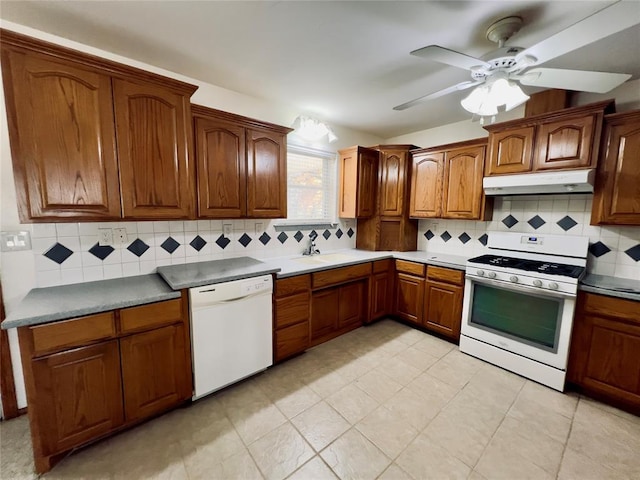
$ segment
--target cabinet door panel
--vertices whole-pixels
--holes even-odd
[[[389,314],[390,313],[391,287],[391,279],[387,271],[373,275],[372,279],[371,318],[373,320],[381,318]]]
[[[310,338],[312,343],[317,340],[329,335],[337,329],[339,311],[338,307],[339,303],[339,288],[336,287],[312,293],[311,319],[310,332]]]
[[[275,337],[275,346],[274,359],[276,362],[301,352],[307,349],[309,345],[309,322],[305,321],[300,323],[279,329],[274,333]]]
[[[490,149],[487,175],[494,175],[516,173],[523,173],[531,170],[532,166],[533,152],[533,145],[535,130],[533,126],[493,133],[490,133],[489,140]]]
[[[418,324],[422,324],[422,316],[424,292],[424,279],[400,273],[397,273],[396,278],[395,314],[400,318]]]
[[[104,343],[60,353],[37,359],[32,362],[33,380],[39,391],[43,392],[41,400],[29,405],[38,419],[45,455],[50,455],[82,444],[109,432],[123,423],[122,393],[120,375],[120,363],[117,340],[112,340]]]
[[[442,182],[444,174],[444,152],[436,152],[425,155],[415,155],[413,161],[413,167],[411,185],[410,212],[410,216],[419,218],[440,217],[442,213]]]
[[[592,147],[596,118],[592,115],[573,119],[563,120],[555,122],[544,123],[538,127],[536,142],[535,164],[534,170],[542,170],[564,168],[586,167],[592,164],[591,146]]]
[[[231,123],[201,118],[197,118],[195,122],[195,129],[198,189],[198,216],[210,218],[240,218],[246,215],[246,175],[245,128]]]
[[[360,281],[345,285],[339,287],[339,303],[338,328],[342,328],[357,323],[362,322],[364,310],[364,287],[366,282]]]
[[[10,120],[13,160],[20,216],[23,221],[63,218],[72,219],[114,219],[120,217],[120,197],[113,111],[111,80],[109,76],[73,67],[63,62],[53,61],[40,55],[4,52],[3,65],[8,113]]]
[[[440,333],[452,339],[458,340],[460,335],[462,304],[462,287],[444,284],[427,280],[424,307],[424,324],[427,328]]]
[[[405,185],[405,181],[407,166],[407,152],[395,152],[382,152],[380,170],[380,178],[381,182],[380,187],[380,205],[379,214],[383,216],[402,216],[404,207]]]
[[[247,216],[265,218],[285,218],[287,213],[286,177],[286,137],[282,134],[252,130],[247,130]]]
[[[377,174],[379,153],[374,150],[363,149],[359,148],[358,163],[357,201],[357,217],[368,217],[374,215],[376,208],[376,200],[378,173]]]
[[[476,219],[480,218],[484,194],[482,184],[484,165],[484,147],[476,147],[474,148],[452,150],[446,153],[445,164],[443,206],[443,218]]]
[[[123,213],[125,218],[194,218],[194,195],[195,185],[193,168],[190,159],[191,132],[189,98],[154,85],[143,85],[121,80],[114,80],[115,113],[122,192]]]
[[[185,343],[184,325],[174,325],[143,333],[135,334],[121,339],[122,372],[124,395],[125,413],[127,421],[139,420],[163,411],[191,397],[191,370],[188,364],[188,349]]]

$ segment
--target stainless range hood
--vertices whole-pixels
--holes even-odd
[[[483,177],[483,186],[486,196],[507,195],[517,195],[573,193],[592,193],[595,177],[595,169],[583,169],[579,170],[569,170],[553,172],[530,173],[524,174]]]

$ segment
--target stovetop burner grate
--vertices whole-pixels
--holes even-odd
[[[567,276],[573,278],[580,278],[585,269],[584,267],[564,264],[541,261],[500,256],[487,254],[468,260],[472,263],[487,265],[504,268],[509,268],[532,272],[538,272],[543,274]]]

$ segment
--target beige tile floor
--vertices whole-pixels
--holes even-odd
[[[389,320],[349,333],[241,383],[69,456],[44,477],[48,479],[236,479],[439,479],[605,479],[640,478],[640,418],[574,394],[562,394],[460,353],[454,345]],[[26,417],[1,423],[1,478],[11,479],[34,478]]]

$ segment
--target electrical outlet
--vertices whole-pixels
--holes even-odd
[[[114,228],[113,231],[113,241],[117,244],[124,245],[128,243],[126,228]]]
[[[101,246],[112,246],[113,244],[113,232],[111,228],[99,228],[98,230],[99,244]]]
[[[438,223],[431,223],[430,228],[429,228],[434,234],[438,233]]]
[[[228,237],[232,235],[233,229],[233,224],[231,223],[226,223],[224,224],[223,225],[223,233],[225,237]]]
[[[31,246],[30,233],[27,231],[6,231],[1,233],[0,251],[4,252],[26,250],[31,250]]]
[[[264,232],[264,224],[261,222],[256,222],[255,225],[255,234],[259,236]]]

